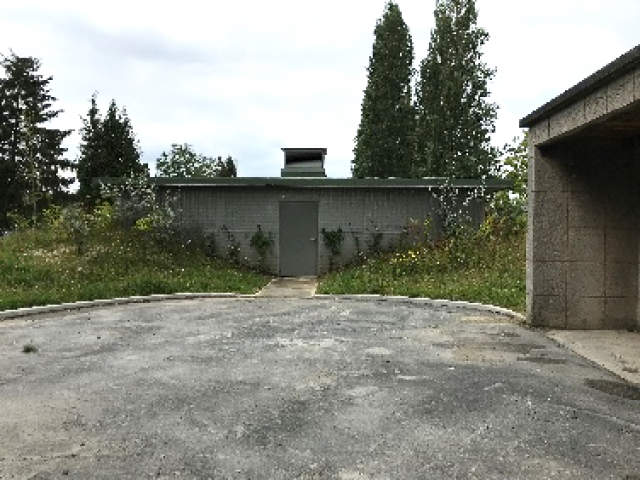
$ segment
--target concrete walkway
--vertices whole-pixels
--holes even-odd
[[[547,331],[547,336],[572,351],[590,360],[632,383],[640,385],[640,333],[624,331],[605,331],[599,330],[593,331],[557,330]]]
[[[314,296],[317,288],[318,282],[316,277],[284,277],[274,279],[255,295],[260,297],[283,298],[310,298]]]

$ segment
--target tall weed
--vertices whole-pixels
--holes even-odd
[[[319,293],[346,294],[368,293],[390,295],[402,295],[483,302],[523,311],[525,307],[525,232],[512,235],[503,235],[493,217],[488,217],[479,229],[457,228],[448,237],[435,241],[425,241],[420,246],[407,248],[371,259],[364,264],[329,274],[322,279],[319,288]]]

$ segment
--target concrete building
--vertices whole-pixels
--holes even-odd
[[[286,161],[280,178],[215,178],[201,179],[155,178],[155,182],[161,189],[179,191],[183,226],[199,230],[213,239],[219,253],[224,254],[234,247],[240,257],[254,264],[258,261],[257,253],[250,243],[258,229],[273,242],[265,259],[269,270],[282,276],[313,276],[327,272],[331,263],[345,263],[361,252],[409,241],[428,221],[430,235],[438,235],[443,219],[441,196],[454,190],[458,201],[456,212],[476,225],[484,219],[483,200],[477,195],[509,187],[511,183],[499,180],[478,181],[434,179],[328,179],[324,173],[324,159],[327,149],[283,149]],[[338,231],[342,232],[339,255],[333,259],[324,237]]]
[[[521,120],[520,127],[529,128],[530,153],[529,166],[529,212],[527,258],[527,316],[529,324],[557,328],[582,329],[632,329],[640,327],[639,285],[640,215],[640,45],[614,61]]]

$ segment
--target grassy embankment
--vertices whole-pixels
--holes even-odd
[[[525,234],[506,235],[484,230],[475,234],[394,253],[388,253],[372,259],[361,265],[346,268],[328,275],[322,279],[318,293],[335,294],[364,294],[401,295],[439,299],[462,300],[502,306],[520,312],[525,312]]]
[[[201,250],[168,243],[158,244],[142,233],[133,231],[119,232],[115,230],[93,238],[84,245],[82,254],[78,254],[76,245],[69,239],[51,228],[22,229],[0,239],[0,310],[30,306],[96,299],[180,292],[224,292],[253,293],[269,281],[268,277],[243,269],[238,269],[228,263],[206,256]]]
[[[95,299],[178,292],[226,292],[253,293],[266,283],[270,278],[204,255],[201,249],[183,247],[177,244],[158,244],[140,232],[125,232],[111,231],[90,239],[78,255],[76,245],[69,239],[52,229],[23,229],[0,239],[0,310],[29,306]],[[509,236],[494,235],[485,231],[476,235],[450,239],[446,241],[371,258],[361,265],[347,267],[321,278],[318,293],[348,294],[367,293],[473,301],[501,306],[525,312],[525,243],[523,234]]]

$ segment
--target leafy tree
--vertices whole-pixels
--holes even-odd
[[[481,61],[481,47],[488,41],[489,35],[485,30],[477,26],[477,12],[474,0],[439,0],[435,12],[435,27],[432,31],[428,55],[421,63],[419,80],[416,91],[417,124],[416,155],[417,169],[419,176],[444,176],[456,178],[482,178],[490,173],[497,160],[498,152],[490,143],[490,136],[495,130],[494,124],[498,106],[489,102],[488,83],[496,72]]]
[[[0,80],[0,228],[9,227],[8,213],[13,212],[26,214],[28,209],[33,216],[44,204],[61,199],[65,194],[65,189],[73,180],[63,175],[64,171],[73,169],[73,163],[61,157],[66,151],[61,144],[72,131],[52,128],[47,125],[63,111],[51,108],[57,99],[51,95],[49,87],[52,77],[44,77],[37,73],[41,66],[40,60],[32,57],[20,57],[11,51],[11,55],[2,57],[0,64],[6,73]]]
[[[170,153],[163,152],[157,160],[156,167],[156,175],[164,177],[210,177],[215,176],[216,170],[215,160],[196,153],[191,145],[186,144],[172,144]]]
[[[165,177],[233,177],[237,176],[236,167],[232,157],[228,156],[223,162],[222,157],[212,158],[196,153],[191,145],[186,144],[172,144],[170,153],[163,152],[157,160],[156,167],[156,172],[158,176]]]
[[[127,177],[143,175],[148,175],[148,167],[141,162],[141,151],[125,108],[118,109],[115,100],[111,101],[105,117],[101,117],[97,104],[97,93],[91,97],[91,105],[86,118],[84,118],[80,148],[80,155],[77,163],[80,197],[92,204],[100,197],[100,189],[98,185],[93,184],[93,179],[99,177]]]
[[[517,137],[513,139],[513,144],[504,146],[502,163],[496,167],[495,174],[499,177],[513,182],[513,189],[509,191],[500,191],[495,194],[490,205],[491,211],[509,232],[519,232],[525,229],[527,218],[527,190],[528,168],[528,136],[526,132],[521,139]]]
[[[374,31],[375,39],[368,67],[368,82],[362,103],[361,120],[355,140],[354,157],[352,168],[353,175],[358,178],[371,177],[387,178],[392,177],[411,177],[413,172],[414,140],[415,125],[411,83],[413,75],[412,65],[414,57],[412,40],[399,8],[395,2],[389,1],[386,5],[382,18],[378,20]]]
[[[503,166],[499,167],[500,176],[513,182],[514,186],[512,190],[513,195],[517,197],[522,204],[526,206],[527,192],[528,170],[528,132],[525,132],[522,138],[514,137],[512,145],[505,145],[504,152]]]

